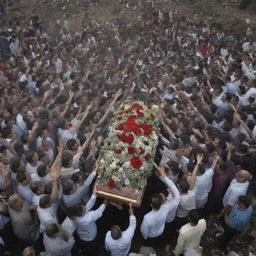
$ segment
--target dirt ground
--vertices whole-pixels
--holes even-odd
[[[136,22],[139,16],[147,12],[152,4],[152,0],[129,0],[129,5],[121,6],[118,0],[15,0],[17,1],[9,0],[12,4],[8,9],[8,16],[14,16],[28,17],[37,14],[43,22],[45,30],[54,35],[56,31],[56,25],[58,21],[63,26],[66,19],[69,28],[73,33],[81,31],[81,27],[86,24],[93,21],[110,21],[120,17],[128,23]],[[256,11],[251,11],[250,8],[241,11],[238,7],[238,0],[165,0],[154,0],[159,3],[154,4],[161,10],[174,10],[178,11],[179,15],[188,17],[199,22],[207,19],[212,22],[222,24],[225,29],[231,29],[241,34],[245,32],[249,22],[251,27],[255,27],[256,23]],[[140,6],[136,2],[143,2]]]

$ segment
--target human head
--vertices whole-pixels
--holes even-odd
[[[162,198],[160,194],[157,194],[153,196],[151,200],[151,207],[155,210],[159,210],[161,206],[162,202]]]
[[[48,171],[48,169],[46,165],[45,164],[41,164],[43,165],[38,166],[37,171],[38,176],[41,177],[45,177],[47,175]]]
[[[23,170],[21,171],[19,171],[16,177],[16,179],[18,182],[24,186],[26,186],[30,184],[31,179],[31,175],[27,172]]]
[[[73,158],[72,154],[68,153],[69,152],[64,152],[62,158],[62,166],[65,168],[67,168],[71,166],[73,159]]]
[[[181,179],[179,182],[178,186],[180,191],[183,193],[188,193],[189,187],[189,185],[186,179]]]
[[[23,251],[22,256],[35,256],[36,255],[35,251],[33,247],[26,247]]]
[[[57,237],[58,233],[60,232],[60,228],[59,224],[55,223],[51,224],[48,224],[46,228],[45,233],[48,237],[53,238]]]
[[[240,170],[238,173],[237,171],[236,178],[239,183],[244,183],[249,180],[250,176],[250,173],[248,171],[244,170]]]
[[[120,227],[116,225],[114,225],[111,229],[111,237],[115,240],[117,240],[122,237],[122,233]]]
[[[62,182],[63,188],[63,194],[65,195],[69,195],[75,192],[77,187],[75,183],[72,181],[70,180],[66,180]]]
[[[34,194],[39,195],[40,195],[44,194],[45,190],[45,188],[44,184],[38,181],[34,181],[36,182],[32,182],[30,186],[30,188]]]
[[[238,206],[242,209],[248,209],[250,207],[251,203],[251,199],[250,197],[246,195],[243,195],[238,197],[238,203],[237,201]]]
[[[10,208],[14,210],[14,211],[18,211],[21,210],[22,206],[23,208],[23,201],[21,197],[17,194],[13,194],[9,199],[9,204]]]
[[[50,195],[45,195],[41,197],[39,201],[39,207],[45,209],[51,207],[51,206],[53,202]]]
[[[196,209],[189,211],[188,216],[188,217],[190,224],[195,225],[197,225],[199,220],[200,220],[200,217],[197,210]]]

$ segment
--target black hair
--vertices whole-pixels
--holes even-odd
[[[197,225],[200,219],[200,217],[197,210],[195,209],[190,211],[189,210],[188,216],[190,223],[194,224],[192,225]]]

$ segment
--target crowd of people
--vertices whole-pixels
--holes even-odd
[[[137,252],[129,255],[150,255],[150,248],[157,252],[166,247],[166,255],[237,255],[244,256],[256,254],[255,240],[249,240],[251,233],[247,232],[248,239],[241,238],[250,228],[254,209],[256,157],[256,42],[253,29],[248,28],[246,35],[239,36],[232,31],[224,31],[219,24],[209,24],[205,21],[197,23],[179,15],[174,11],[160,12],[155,8],[130,25],[120,19],[98,23],[93,21],[76,33],[69,31],[68,22],[64,23],[53,37],[49,37],[38,15],[30,19],[14,18],[1,21],[0,36],[9,40],[9,49],[2,49],[0,65],[0,187],[1,191],[0,212],[0,255],[17,255],[22,250],[24,256],[33,255],[63,256],[74,255],[100,255],[127,256],[131,248]],[[161,109],[161,130],[154,168],[148,182],[141,207],[115,205],[98,197],[94,184],[97,177],[98,160],[113,108],[126,100],[142,100],[148,104],[157,104]],[[214,218],[215,225],[212,231],[214,239],[208,239],[206,248],[200,244]],[[235,239],[240,237],[240,244]]]

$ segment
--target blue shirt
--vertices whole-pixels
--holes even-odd
[[[231,228],[239,231],[244,228],[247,223],[249,222],[252,215],[253,210],[251,205],[247,210],[241,210],[237,204],[232,208],[232,209],[229,215],[228,216],[228,226]]]

